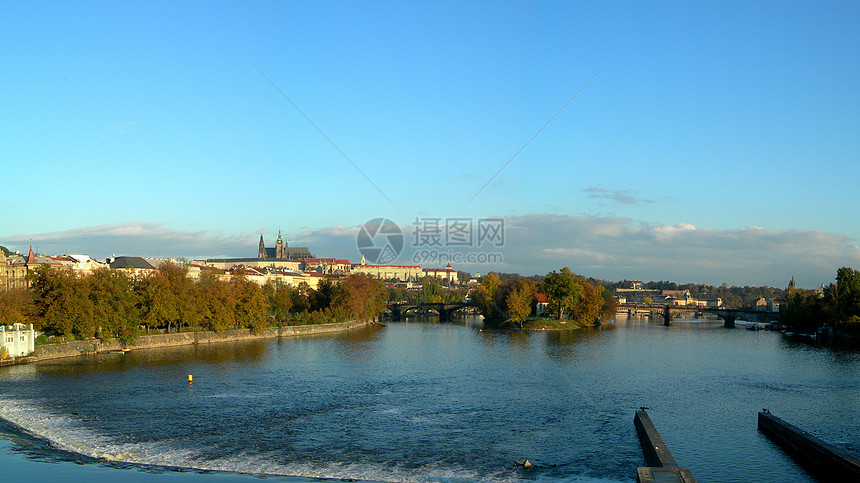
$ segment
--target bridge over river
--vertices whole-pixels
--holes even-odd
[[[703,314],[707,313],[714,314],[723,319],[725,328],[734,328],[736,320],[750,318],[759,318],[763,317],[774,321],[781,322],[782,318],[781,313],[775,312],[759,311],[753,309],[737,308],[697,307],[673,306],[669,305],[661,306],[629,304],[618,304],[618,310],[627,309],[629,314],[640,314],[644,313],[653,316],[659,315],[663,317],[665,326],[670,326],[672,323],[676,314],[684,313]]]
[[[388,303],[388,309],[393,320],[400,320],[410,312],[416,314],[430,312],[436,312],[439,317],[439,321],[450,321],[454,313],[458,311],[473,311],[474,309],[468,302],[460,302],[458,303],[426,303],[408,304]]]

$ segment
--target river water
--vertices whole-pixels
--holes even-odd
[[[855,455],[860,452],[860,352],[792,343],[776,333],[723,328],[720,321],[681,319],[667,329],[658,320],[620,318],[600,329],[527,333],[483,330],[477,317],[444,323],[416,319],[334,335],[252,341],[104,355],[0,368],[0,435],[7,435],[10,454],[27,454],[29,471],[45,471],[46,464],[99,457],[104,478],[128,468],[158,473],[154,468],[213,470],[252,474],[386,481],[550,481],[593,482],[635,481],[636,468],[645,465],[633,423],[634,411],[644,405],[678,463],[703,482],[813,482],[806,472],[756,430],[757,411],[766,406],[776,415]],[[192,471],[178,478],[217,481],[220,477]],[[537,466],[527,471],[513,463],[527,459]]]

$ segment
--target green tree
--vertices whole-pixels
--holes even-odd
[[[848,321],[851,317],[860,316],[860,272],[851,268],[843,267],[837,270],[836,285],[836,317],[841,322]]]
[[[471,273],[463,271],[457,271],[457,279],[460,284],[463,285],[467,284],[468,282],[471,278]]]
[[[36,312],[42,319],[44,328],[52,329],[67,337],[73,338],[77,337],[86,338],[92,337],[96,331],[96,327],[93,323],[93,309],[92,302],[89,296],[89,286],[77,278],[70,268],[55,268],[45,265],[39,267],[29,276],[34,297]]]
[[[172,263],[166,263],[161,265],[157,275],[163,277],[166,281],[168,289],[173,293],[173,302],[175,305],[175,322],[177,327],[177,331],[181,331],[183,326],[188,327],[195,327],[199,325],[202,320],[198,297],[196,296],[194,283],[188,276],[188,269],[186,265],[179,265]]]
[[[93,308],[93,322],[101,332],[109,337],[117,337],[129,344],[139,335],[139,312],[136,306],[136,300],[129,277],[121,271],[101,269],[81,278],[89,284],[90,288],[89,293]]]
[[[422,280],[422,288],[419,293],[418,300],[419,303],[439,303],[444,301],[441,293],[441,287],[438,280],[434,277],[425,276]]]
[[[548,310],[552,313],[556,314],[558,320],[561,320],[565,311],[572,307],[579,295],[581,288],[577,282],[576,277],[568,267],[564,267],[560,272],[553,271],[545,277],[542,283],[542,292],[546,294],[548,299]]]
[[[310,290],[309,295],[310,312],[323,312],[331,306],[332,297],[335,291],[335,287],[332,281],[326,278],[322,278],[317,284],[316,288]]]

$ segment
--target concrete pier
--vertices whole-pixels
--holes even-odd
[[[689,469],[685,467],[679,467],[658,432],[645,410],[640,410],[635,413],[634,422],[640,441],[645,459],[648,466],[637,468],[637,482],[641,483],[664,482],[668,483],[675,482],[694,483],[695,481]]]
[[[809,468],[817,476],[826,481],[860,481],[860,459],[813,436],[771,414],[767,410],[758,412],[758,429],[783,448],[793,457]]]

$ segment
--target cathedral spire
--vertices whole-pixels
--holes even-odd
[[[282,237],[281,232],[279,229],[278,237],[276,243],[275,249],[276,253],[275,258],[278,259],[282,259],[286,258],[285,253],[284,247],[284,243]]]
[[[266,252],[263,237],[261,233],[259,244],[258,253],[258,259],[265,259],[266,257]]]

